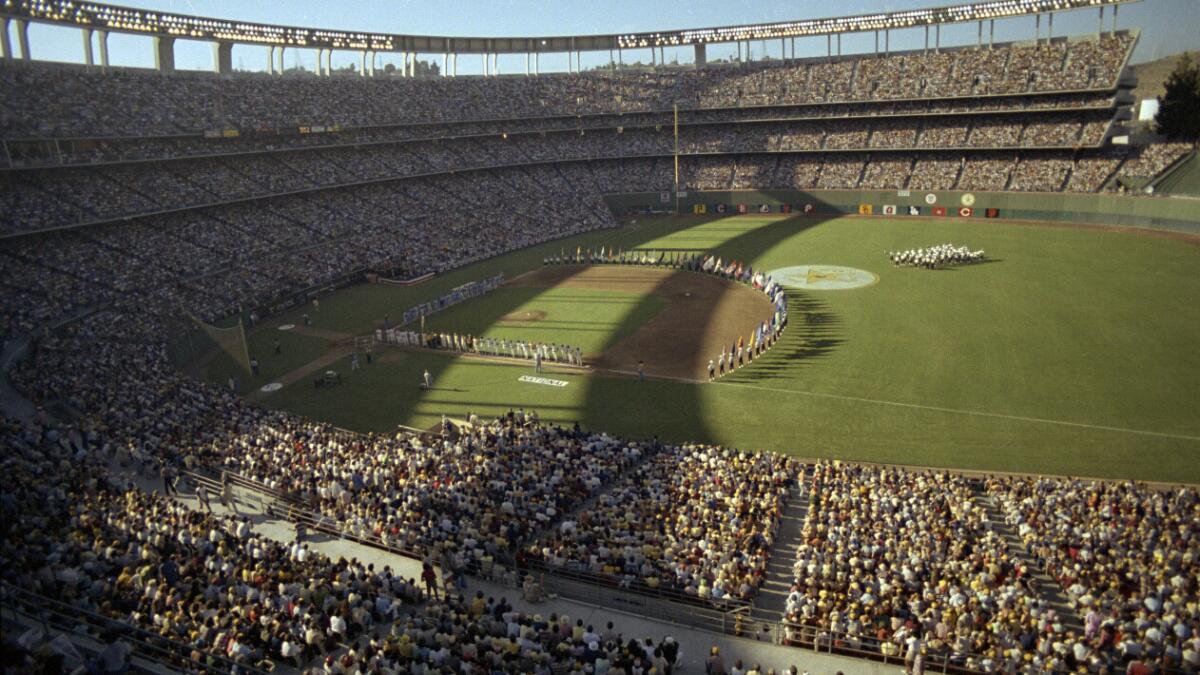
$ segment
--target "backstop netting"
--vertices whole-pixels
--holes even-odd
[[[235,326],[223,328],[206,323],[194,315],[188,314],[189,319],[200,329],[201,339],[212,344],[201,345],[198,353],[203,353],[213,347],[226,355],[240,368],[247,373],[251,372],[249,350],[243,325],[240,318]]]

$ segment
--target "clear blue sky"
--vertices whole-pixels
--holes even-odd
[[[576,0],[357,0],[126,0],[114,4],[181,13],[269,23],[410,34],[502,36],[612,33],[764,22],[945,5],[956,0],[841,0],[768,0],[742,3],[725,0],[612,0],[580,2]],[[1148,60],[1185,49],[1200,49],[1200,0],[1146,0],[1121,7],[1118,27],[1141,27],[1143,34],[1134,61]],[[38,25],[30,28],[33,58],[82,63],[82,42],[79,31]],[[112,64],[147,67],[153,64],[148,37],[112,35],[109,41]],[[179,41],[175,49],[178,68],[204,70],[211,69],[212,53],[208,44]],[[1097,25],[1097,11],[1083,10],[1057,15],[1054,28],[1055,35],[1094,32]],[[997,40],[1029,39],[1033,37],[1033,17],[997,22]],[[237,46],[234,51],[234,67],[257,70],[266,68],[266,48]],[[942,29],[943,44],[975,43],[977,25],[966,24]],[[920,48],[924,33],[920,29],[893,32],[892,49]],[[313,50],[287,50],[285,66],[315,67]],[[874,47],[872,34],[844,37],[844,52],[869,51]],[[797,41],[797,56],[824,54],[825,42],[822,37]],[[481,57],[465,56],[459,58],[459,74],[478,74],[482,69]],[[500,72],[524,72],[523,56],[501,56]],[[542,57],[542,70],[566,70],[566,57]],[[766,48],[769,54],[779,56],[779,42],[752,45],[755,58]],[[667,53],[667,60],[691,61],[691,48]],[[734,47],[710,46],[708,56],[712,60],[731,53]],[[334,66],[358,61],[355,53],[335,53]],[[607,61],[607,53],[583,56],[585,67]],[[625,58],[649,60],[649,52],[627,54]],[[396,61],[392,55],[379,55],[381,64]],[[1106,29],[1111,23],[1111,8],[1106,15]]]

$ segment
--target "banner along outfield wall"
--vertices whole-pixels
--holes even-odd
[[[804,204],[812,204],[816,215],[860,214],[860,205],[871,205],[873,215],[882,215],[884,205],[895,205],[898,216],[906,216],[910,205],[920,206],[922,216],[930,216],[934,206],[946,207],[948,217],[958,217],[966,195],[974,218],[984,219],[987,208],[998,208],[998,218],[1120,226],[1170,230],[1200,235],[1200,199],[1092,194],[940,191],[854,190],[741,190],[737,191],[690,191],[680,196],[679,207],[682,214],[691,214],[695,205],[706,205],[709,215],[714,215],[713,206],[724,203],[729,206],[728,215],[736,215],[736,204],[747,204],[749,214],[755,214],[761,204],[771,205],[771,213],[780,213],[779,204],[791,204],[794,215],[802,213]],[[673,195],[669,192],[640,193],[605,195],[606,203],[620,216],[636,209],[674,210]],[[926,198],[932,194],[935,200],[932,204]]]

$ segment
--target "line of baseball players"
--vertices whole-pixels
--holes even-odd
[[[376,337],[381,341],[394,345],[438,349],[483,355],[532,360],[539,371],[543,362],[583,366],[582,351],[580,347],[560,344],[436,332],[432,333],[422,333],[392,329],[376,329]]]

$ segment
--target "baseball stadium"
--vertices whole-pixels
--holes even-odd
[[[0,1],[0,236],[4,543],[0,548],[4,672],[720,674],[1037,673],[1198,673],[1200,651],[1200,68],[1191,60],[1200,5],[1190,0],[994,0],[938,6],[934,0],[754,8],[670,0],[663,7],[447,4],[449,11],[386,16],[364,3],[251,6],[147,0],[136,7],[61,0]]]

